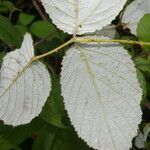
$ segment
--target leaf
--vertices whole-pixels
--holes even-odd
[[[0,67],[1,65],[3,60],[2,60],[5,54],[4,52],[0,52]]]
[[[66,55],[63,60],[62,65],[61,80],[62,94],[64,97],[65,107],[68,112],[69,117],[79,136],[87,142],[89,146],[99,150],[103,149],[104,150],[127,150],[131,145],[132,138],[137,134],[137,127],[141,120],[141,113],[140,103],[142,96],[142,91],[138,82],[137,77],[136,70],[134,65],[129,54],[120,45],[111,43],[112,44],[81,44],[77,43],[68,50]]]
[[[150,149],[148,147],[149,145],[145,142],[149,141],[147,140],[150,132],[150,123],[147,123],[143,129],[143,133],[142,135],[141,131],[135,139],[135,146],[139,148],[140,149],[145,148],[146,149]]]
[[[123,44],[125,49],[129,50],[129,51],[133,56],[135,52],[134,45],[129,44],[125,43],[127,44]],[[129,40],[136,41],[138,39],[134,36],[121,36],[120,38],[119,36],[120,40]],[[136,48],[136,50],[137,50],[137,49]]]
[[[116,37],[117,33],[116,28],[114,25],[108,25],[104,27],[103,26],[102,30],[97,30],[92,34],[89,35],[99,36],[103,36],[108,37],[111,39],[117,38]]]
[[[51,49],[53,49],[61,45],[62,44],[60,40],[61,39],[56,38],[52,38],[54,39],[48,40],[43,42],[38,45],[37,50],[42,53],[46,53],[47,52]]]
[[[23,39],[23,38],[17,29],[13,25],[9,20],[9,19],[5,17],[0,15],[0,39],[6,43],[16,47],[20,47],[21,43]]]
[[[142,71],[146,71],[150,73],[150,60],[144,59],[146,58],[138,57],[135,59],[135,62],[138,68],[142,70]]]
[[[144,15],[144,14],[149,13],[150,13],[150,1],[148,0],[137,0],[133,1],[131,4],[130,3],[127,7],[123,15],[122,22],[126,24],[129,29],[130,27],[131,32],[136,35],[137,34],[136,29],[137,31],[137,26],[140,20]]]
[[[90,148],[81,140],[80,140],[76,134],[70,130],[58,130],[53,141],[53,142],[52,146],[50,150],[90,150]]]
[[[101,30],[106,25],[111,23],[112,19],[116,19],[115,18],[121,10],[126,2],[128,0],[87,0],[41,0],[43,5],[44,6],[46,11],[49,15],[55,25],[59,28],[65,32],[67,32],[70,34],[76,34],[80,35],[89,32],[94,32],[97,28],[97,30]]]
[[[144,128],[143,130],[144,134],[144,140],[146,141],[150,133],[150,123],[148,123]]]
[[[38,22],[34,22],[31,26],[30,29],[31,33],[40,38],[45,38],[49,36],[51,40],[52,36],[53,38],[55,34],[54,34],[56,31],[56,29],[54,25],[46,21],[36,21]]]
[[[144,15],[144,16],[140,21],[138,25],[137,32],[138,39],[141,41],[148,42],[150,42],[150,14],[148,14]],[[150,46],[144,46],[144,49],[148,51],[150,51]]]
[[[116,29],[114,25],[108,25],[104,27],[103,26],[102,30],[95,30],[97,31],[93,34],[97,36],[103,36],[111,38],[109,39],[114,39],[115,38],[117,33]]]
[[[45,125],[40,132],[39,136],[38,136],[33,145],[32,150],[51,150],[51,148],[54,138],[56,134],[56,130],[55,128],[48,125]]]
[[[147,93],[147,84],[144,76],[140,70],[137,70],[137,76],[140,84],[143,91],[143,99],[146,97]]]
[[[15,7],[14,4],[9,1],[8,1],[4,0],[6,1],[1,2],[1,4],[3,7],[7,7],[11,12]]]
[[[0,124],[0,136],[4,137],[2,138],[4,139],[10,143],[14,145],[18,145],[22,143],[25,139],[34,135],[38,133],[37,132],[41,129],[41,127],[45,125],[45,123],[42,119],[38,118],[37,118],[33,120],[30,124],[18,126],[19,127],[14,127],[6,125]]]
[[[19,20],[22,25],[27,26],[28,25],[34,20],[35,16],[24,13],[21,13],[19,16]]]
[[[0,12],[2,13],[6,13],[7,11],[11,11],[12,12],[18,9],[14,6],[14,4],[9,1],[5,1],[7,0],[1,2],[0,0]]]
[[[4,121],[5,124],[7,124],[15,126],[28,123],[41,112],[42,108],[46,101],[48,96],[49,96],[49,92],[51,88],[50,77],[48,72],[44,64],[38,61],[34,61],[31,65],[31,60],[34,55],[34,51],[32,39],[30,35],[31,34],[26,34],[23,42],[21,48],[9,53],[4,57],[2,66],[0,74],[0,119]]]
[[[135,139],[135,146],[140,149],[144,148],[145,147],[144,144],[145,146],[144,135],[140,132]]]
[[[53,125],[61,128],[65,128],[65,127],[62,122],[62,117],[64,112],[63,97],[61,95],[61,91],[59,82],[59,78],[58,75],[54,74],[53,76],[52,74],[52,90],[50,96],[47,101],[44,107],[43,106],[43,110],[41,114],[42,118],[47,122]]]
[[[27,27],[22,25],[15,25],[15,26],[20,33],[21,35],[25,35],[27,31]]]
[[[13,145],[8,142],[1,137],[0,138],[0,149],[3,150],[22,150],[20,148]]]

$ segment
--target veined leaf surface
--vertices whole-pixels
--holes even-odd
[[[58,27],[64,31],[69,33],[70,34],[76,34],[80,35],[89,32],[94,32],[97,28],[97,30],[101,30],[102,28],[108,24],[110,24],[113,19],[115,19],[115,18],[122,9],[127,0],[78,0],[41,0],[45,8],[46,12],[47,12],[54,23]]]
[[[123,47],[118,44],[102,44],[81,44],[77,43],[68,50],[66,55],[63,60],[62,65],[63,65],[61,74],[61,78],[62,94],[64,97],[65,106],[72,123],[79,136],[87,142],[89,146],[99,150],[127,150],[131,145],[132,138],[137,134],[138,123],[139,124],[141,120],[141,113],[140,102],[142,95],[142,91],[138,82],[137,77],[135,66],[132,61],[131,57]]]
[[[137,26],[141,18],[147,13],[149,13],[150,15],[150,0],[137,0],[133,1],[130,5],[128,5],[124,13],[122,20],[122,22],[126,24],[127,26],[128,27],[129,27],[132,33],[136,35],[137,34],[136,29],[137,31]]]
[[[107,37],[111,39],[114,39],[116,37],[117,33],[115,25],[108,25],[104,27],[100,30],[96,30],[93,35],[96,36],[102,36]]]
[[[41,112],[43,106],[49,95],[50,89],[51,89],[50,76],[45,66],[45,65],[38,61],[36,61],[29,65],[30,62],[34,54],[33,42],[30,34],[26,34],[23,42],[21,48],[7,54],[4,58],[0,74],[0,119],[4,121],[4,123],[9,124],[14,126],[28,123]]]

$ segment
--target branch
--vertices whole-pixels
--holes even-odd
[[[46,14],[45,16],[38,4],[37,0],[32,0],[32,2],[34,6],[43,20],[47,21],[48,19],[46,16]]]
[[[53,31],[55,32],[51,33],[47,36],[39,41],[35,43],[34,44],[35,47],[38,46],[44,42],[50,37],[54,35],[56,32],[57,34],[57,31]]]

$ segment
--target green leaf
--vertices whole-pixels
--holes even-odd
[[[11,149],[16,150],[21,150],[21,149],[14,145],[9,143],[9,142],[5,140],[1,137],[0,138],[0,149],[3,150],[13,150]]]
[[[45,125],[40,132],[38,136],[35,140],[33,145],[32,150],[50,150],[53,142],[53,140],[55,136],[56,132],[56,128],[53,127],[49,125]]]
[[[143,90],[143,98],[145,98],[147,93],[147,89],[146,85],[147,87],[146,81],[144,76],[140,70],[137,70],[137,76],[141,86]]]
[[[24,13],[21,13],[19,16],[19,20],[22,25],[27,26],[28,25],[34,20],[35,16]]]
[[[148,42],[150,42],[150,14],[148,14],[144,15],[144,16],[140,21],[138,25],[137,32],[138,39],[141,41]],[[144,46],[144,50],[150,51],[150,46]]]
[[[46,21],[36,21],[38,22],[34,22],[31,26],[30,29],[31,33],[38,37],[39,38],[46,38],[49,40],[50,40],[54,37],[57,37],[57,34],[55,26],[51,23]],[[50,37],[48,38],[46,37]]]
[[[75,132],[74,132],[71,130],[58,130],[53,142],[53,144],[50,150],[90,150],[90,148],[80,139],[78,137]]]
[[[0,5],[0,13],[4,13],[8,12],[8,8],[4,7],[1,7]]]
[[[146,141],[150,133],[150,123],[147,123],[144,128],[143,130],[144,136],[144,140]]]
[[[144,59],[146,58],[138,57],[135,59],[135,63],[140,70],[149,72],[150,74],[150,60]]]
[[[29,124],[16,127],[10,127],[12,126],[3,125],[1,122],[0,127],[0,136],[1,136],[10,143],[16,145],[22,143],[27,137],[31,136],[40,130],[42,126],[44,126],[45,121],[44,123],[42,119],[35,118],[37,119],[35,119]]]
[[[5,54],[4,52],[0,52],[0,68],[3,60],[3,56],[4,58]]]
[[[133,52],[134,50],[134,49],[133,45],[129,44],[123,44],[125,49],[129,50],[131,51],[129,51],[131,55],[132,55],[134,54],[130,52]],[[122,35],[121,40],[131,40],[135,41],[137,39],[135,37],[131,36],[123,36]]]
[[[14,10],[18,10],[17,9],[14,5],[14,4],[9,1],[3,1],[1,2],[0,3],[0,12],[4,13],[5,12],[12,11],[13,13]]]
[[[52,77],[52,92],[51,90],[50,96],[47,101],[45,105],[41,114],[41,117],[47,122],[53,125],[61,128],[65,128],[65,127],[62,122],[62,118],[64,110],[63,99],[63,97],[61,95],[61,91],[60,87],[59,78],[56,74],[53,74]]]
[[[39,52],[40,51],[41,53],[45,53],[48,52],[48,51],[53,49],[61,45],[60,39],[53,38],[52,40],[48,41],[44,41],[44,42],[39,44],[37,48]]]
[[[25,33],[27,32],[27,27],[22,25],[15,25],[15,26],[22,36],[26,34]]]
[[[14,46],[18,48],[19,48],[22,42],[23,38],[20,33],[15,27],[9,20],[9,19],[1,15],[0,16],[0,39],[9,45]]]

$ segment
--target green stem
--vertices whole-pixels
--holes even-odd
[[[37,60],[52,54],[57,52],[61,49],[65,47],[74,42],[74,41],[73,37],[72,39],[61,45],[53,50],[41,55],[33,57],[32,61]]]
[[[117,43],[128,44],[132,44],[143,45],[141,46],[145,45],[150,46],[150,42],[135,41],[129,40],[124,40],[110,39],[99,39],[87,38],[83,38],[77,37],[75,40],[75,42],[88,43],[104,43],[102,42],[107,43],[111,43],[112,42]]]
[[[69,45],[69,44],[76,43],[119,43],[126,44],[130,44],[134,45],[135,44],[143,46],[145,45],[150,46],[150,42],[134,41],[130,40],[126,40],[110,39],[101,39],[85,38],[75,37],[65,43],[58,47],[53,50],[41,55],[33,57],[32,60],[33,61],[37,60],[52,54],[57,52],[63,48]]]

